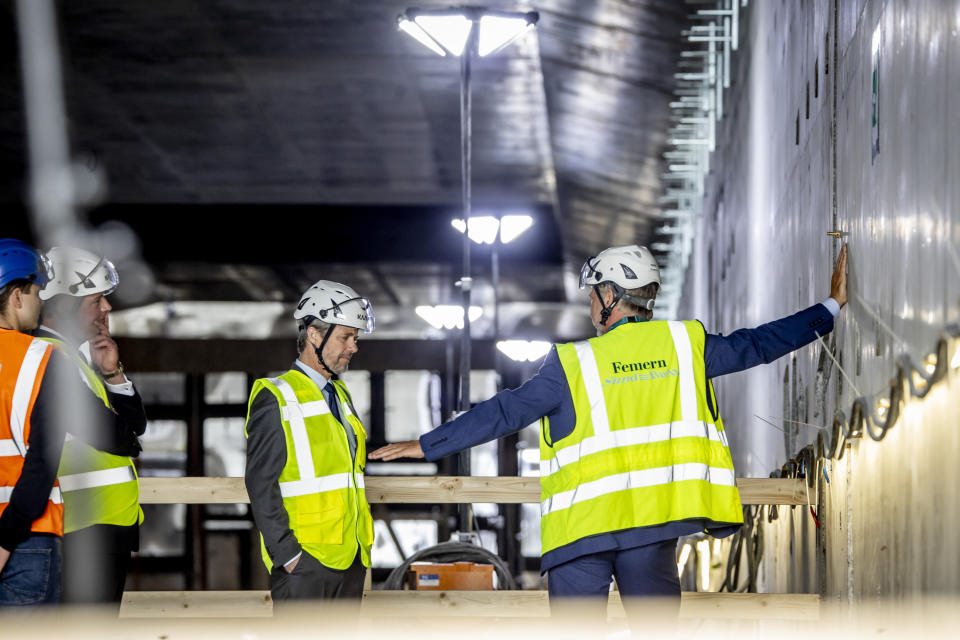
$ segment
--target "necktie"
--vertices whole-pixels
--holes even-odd
[[[334,418],[342,423],[337,395],[332,383],[330,381],[323,387],[322,392]]]

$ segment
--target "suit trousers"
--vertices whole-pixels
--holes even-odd
[[[599,620],[605,620],[611,582],[614,577],[632,627],[635,619],[653,610],[665,619],[676,618],[679,613],[681,590],[676,558],[677,538],[626,549],[618,549],[582,556],[548,570],[548,589],[552,612],[556,615],[570,609],[564,605],[574,599],[579,600],[578,612]]]
[[[66,534],[63,539],[64,566],[63,571],[63,602],[69,604],[120,604],[129,567],[131,563],[131,551],[139,549],[139,526],[135,524],[130,526],[108,525],[94,525]]]
[[[326,600],[339,599],[361,601],[366,574],[366,569],[362,563],[359,549],[357,555],[350,567],[344,570],[330,569],[304,550],[295,568],[289,573],[281,566],[274,566],[270,576],[271,586],[271,595],[275,603],[282,601],[311,599]]]

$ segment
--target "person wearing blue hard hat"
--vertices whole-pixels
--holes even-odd
[[[63,507],[56,475],[63,436],[54,433],[36,411],[53,347],[26,334],[37,327],[42,306],[38,293],[52,277],[49,263],[43,254],[20,240],[3,238],[0,242],[0,605],[39,604],[58,602],[60,590],[60,547],[63,530]]]
[[[19,331],[28,331],[37,328],[42,305],[38,294],[53,276],[51,264],[45,255],[24,242],[16,239],[0,239],[0,305],[4,319],[4,328],[12,328]]]
[[[44,254],[18,239],[0,239],[0,606],[52,604],[61,600],[64,511],[62,491],[57,474],[67,430],[98,449],[109,450],[125,437],[127,430],[94,394],[90,393],[70,357],[48,342],[27,333],[37,329],[43,305],[40,293],[55,277],[54,269]],[[64,402],[69,402],[69,424],[64,422]],[[75,418],[89,416],[89,424]]]

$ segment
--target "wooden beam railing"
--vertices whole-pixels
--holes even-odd
[[[534,477],[382,476],[365,476],[365,490],[369,503],[540,503],[540,480]],[[142,504],[228,504],[249,502],[242,477],[195,477],[161,478],[145,477],[140,479],[140,500]],[[807,484],[801,479],[753,478],[737,478],[742,503],[746,505],[810,505]]]
[[[551,615],[546,591],[421,592],[415,591],[368,591],[364,593],[363,607],[373,616],[441,618],[541,618]],[[541,500],[539,479],[534,477],[487,477],[365,476],[365,492],[370,503],[537,503]],[[273,604],[269,591],[133,591],[124,593],[120,613],[121,618],[263,618],[273,616]],[[680,614],[682,618],[809,620],[819,618],[819,597],[815,594],[683,593]],[[141,504],[232,504],[249,502],[243,477],[195,477],[161,478],[145,477],[140,479]],[[803,480],[739,478],[737,482],[743,504],[807,505],[809,501],[807,487]],[[609,616],[622,619],[625,615],[618,592],[610,596]]]

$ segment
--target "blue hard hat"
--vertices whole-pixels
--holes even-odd
[[[0,240],[0,288],[16,280],[28,280],[42,287],[46,285],[53,276],[51,264],[45,255],[26,243],[16,239],[5,238]]]

